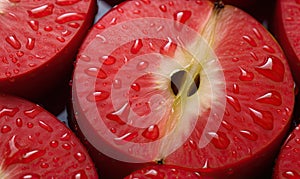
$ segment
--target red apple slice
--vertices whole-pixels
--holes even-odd
[[[36,1],[6,0],[0,2],[1,25],[0,26],[0,37],[2,40],[0,59],[0,91],[17,95],[34,100],[38,100],[54,90],[56,86],[68,81],[71,74],[72,66],[72,62],[76,56],[77,50],[93,21],[97,6],[95,0],[46,0]]]
[[[276,7],[276,12],[273,24],[273,30],[277,38],[284,50],[288,60],[295,80],[298,85],[300,84],[300,67],[299,69],[300,63],[300,36],[299,32],[300,22],[300,10],[299,12],[300,5],[300,1],[296,0],[278,0]]]
[[[137,179],[135,178],[144,179],[163,179],[168,178],[172,179],[175,178],[194,179],[210,179],[207,177],[201,176],[200,174],[196,172],[192,172],[187,170],[181,169],[177,167],[172,166],[160,165],[153,165],[155,166],[150,166],[136,171],[129,175],[130,176],[125,177],[125,179]]]
[[[297,126],[289,136],[282,147],[282,148],[278,157],[275,168],[273,178],[276,179],[295,179],[300,178],[300,156],[299,152],[300,148],[300,126]]]
[[[237,8],[220,4],[213,5],[210,1],[159,1],[141,0],[139,1],[129,1],[114,8],[97,23],[85,41],[78,57],[73,79],[72,96],[74,120],[88,142],[101,153],[113,159],[113,164],[118,160],[122,161],[118,170],[120,174],[125,163],[159,163],[186,168],[216,177],[244,178],[262,174],[266,171],[265,167],[271,170],[272,161],[289,126],[294,103],[293,80],[283,53],[279,45],[264,27],[252,17]],[[111,178],[116,172],[106,170],[101,174]],[[96,162],[102,164],[109,165],[109,160]],[[97,155],[93,158],[97,161]]]
[[[93,178],[97,179],[97,174],[91,159],[90,158],[84,147],[72,132],[62,123],[53,116],[37,105],[21,99],[1,94],[0,97],[0,134],[1,138],[0,143],[0,178],[16,178],[25,179],[30,178],[34,179],[43,178],[83,178],[81,179]]]

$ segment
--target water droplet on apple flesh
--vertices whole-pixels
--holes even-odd
[[[82,0],[56,0],[55,4],[62,6],[66,6],[75,4],[81,1]]]
[[[134,43],[131,48],[131,52],[132,54],[136,54],[140,51],[143,46],[143,43],[141,39],[138,39],[134,41]]]
[[[192,12],[187,10],[185,11],[181,11],[174,13],[174,20],[177,22],[184,24],[189,20],[192,14]],[[178,28],[178,23],[176,23],[177,25]]]
[[[230,141],[225,133],[218,131],[217,133],[213,132],[209,132],[208,135],[209,135],[213,138],[212,139],[211,141],[214,146],[219,149],[225,149],[229,146],[230,142]]]
[[[253,108],[249,108],[250,112],[250,114],[254,122],[255,123],[262,127],[264,129],[268,130],[272,130],[273,128],[273,123],[274,119],[272,113],[268,111],[264,111],[255,109]]]
[[[28,22],[28,23],[32,30],[37,31],[38,31],[39,27],[39,22],[35,20],[31,20],[29,21]]]
[[[28,37],[27,39],[26,46],[27,49],[32,50],[34,48],[35,44],[35,38]]]
[[[104,65],[112,65],[116,63],[116,58],[112,56],[104,56],[100,58],[100,62],[103,62]]]
[[[264,76],[276,82],[282,82],[284,78],[284,75],[285,71],[283,63],[282,64],[281,60],[274,56],[269,56],[261,66],[255,68],[255,70]]]
[[[88,177],[84,170],[81,170],[77,172],[72,176],[72,178],[77,179],[88,179]]]
[[[106,91],[95,91],[97,92],[92,92],[88,97],[87,95],[87,100],[91,102],[99,102],[107,99],[110,95],[110,93]]]
[[[164,55],[171,57],[174,57],[177,47],[177,44],[173,42],[171,38],[168,38],[168,41],[160,48],[160,52],[163,56]]]
[[[29,17],[36,18],[40,18],[51,15],[53,13],[54,5],[50,3],[46,4],[45,4],[41,6],[39,6],[27,11],[29,16]]]
[[[2,125],[1,132],[2,133],[4,134],[10,132],[12,130],[10,126],[6,125],[4,125],[3,127]]]
[[[68,12],[69,13],[65,13],[57,17],[55,21],[56,22],[60,24],[62,24],[72,21],[80,20],[84,20],[86,16],[86,14],[84,13]]]
[[[282,100],[281,95],[279,92],[275,91],[271,91],[267,93],[256,99],[256,101],[261,102],[259,103],[272,104],[270,105],[280,106],[282,104]]]
[[[253,38],[247,35],[246,35],[242,37],[243,39],[244,40],[250,45],[253,47],[257,47],[257,44]]]
[[[4,117],[5,116],[14,117],[19,110],[19,109],[18,107],[12,108],[6,107],[2,107],[4,108],[0,109],[0,118]]]
[[[116,89],[118,89],[122,88],[122,83],[121,79],[117,79],[113,80],[113,87]]]
[[[131,90],[132,88],[133,90],[138,92],[138,90],[139,92],[141,88],[139,84],[135,83],[134,82],[131,86]]]
[[[241,106],[238,99],[232,96],[226,96],[227,102],[234,108],[236,112],[241,112]]]
[[[6,42],[10,44],[14,49],[20,49],[21,48],[21,44],[17,37],[15,36],[17,35],[12,34],[14,35],[9,35],[9,36],[5,38]]]
[[[290,179],[291,178],[299,178],[300,176],[297,172],[290,170],[288,171],[286,171],[282,173],[282,177],[283,176]]]
[[[142,61],[138,63],[136,67],[137,70],[140,71],[144,70],[148,68],[149,64],[147,61]]]
[[[53,148],[54,148],[58,147],[59,143],[58,141],[54,140],[52,141],[51,141],[49,145]]]
[[[39,126],[49,132],[53,132],[53,128],[48,124],[41,120],[40,119],[38,123],[39,125]]]
[[[75,154],[74,155],[75,159],[81,163],[85,161],[86,159],[86,157],[84,153],[78,152]]]
[[[20,179],[39,179],[42,177],[40,175],[32,173],[28,173],[30,174],[26,174],[20,177]]]
[[[143,133],[142,132],[142,136],[150,140],[154,140],[153,141],[157,139],[158,139],[159,135],[159,129],[157,125],[153,125],[149,127],[150,128],[145,129]]]
[[[258,139],[258,135],[255,133],[248,130],[241,130],[240,133],[242,136],[252,141],[256,141]]]
[[[164,5],[160,5],[159,8],[162,12],[167,12],[167,6],[163,4]]]
[[[42,109],[40,107],[36,106],[35,105],[32,109],[26,110],[23,112],[25,116],[26,116],[32,119],[34,118],[42,112]]]
[[[240,68],[241,73],[239,79],[242,81],[252,81],[254,78],[254,74],[251,72],[244,70],[246,69]]]

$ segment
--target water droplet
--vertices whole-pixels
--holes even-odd
[[[250,52],[251,57],[256,61],[258,61],[259,60],[257,56],[254,52]]]
[[[263,37],[257,28],[253,28],[253,31],[255,35],[259,40],[263,40]]]
[[[289,179],[300,178],[300,176],[297,172],[290,170],[288,171],[286,171],[282,173],[283,176]]]
[[[145,130],[143,131],[142,136],[150,140],[154,140],[158,139],[159,135],[159,129],[157,125],[153,125],[151,126]]]
[[[67,132],[61,135],[60,140],[62,141],[66,141],[70,140],[71,136],[71,132],[69,131],[67,131]]]
[[[136,67],[137,70],[140,71],[145,70],[147,67],[148,69],[149,63],[146,61],[142,61],[138,63]]]
[[[174,20],[177,22],[184,24],[189,20],[192,14],[192,12],[187,10],[185,11],[180,11],[175,13],[174,16]]]
[[[95,91],[97,92],[92,92],[87,98],[88,101],[93,102],[99,102],[107,99],[108,97],[109,99],[110,93],[106,91]]]
[[[238,94],[239,94],[239,88],[238,84],[234,83],[236,84],[233,84],[233,93]]]
[[[23,123],[22,119],[21,118],[17,118],[16,121],[17,128],[18,127],[22,127]]]
[[[38,121],[39,126],[49,132],[53,132],[53,131],[52,127],[48,124],[41,120]]]
[[[244,40],[250,45],[253,47],[257,47],[257,45],[255,41],[252,37],[246,35],[242,37],[243,39]]]
[[[43,156],[46,152],[45,150],[34,150],[24,153],[20,162],[25,163],[29,163]]]
[[[71,35],[72,32],[69,30],[64,30],[61,34],[63,35],[61,36],[67,37],[67,36]]]
[[[3,116],[8,116],[12,117],[16,115],[16,114],[19,110],[19,108],[17,107],[13,108],[3,107],[0,111],[0,118],[5,117]]]
[[[100,62],[101,62],[105,65],[111,65],[115,64],[116,60],[116,58],[112,56],[103,56],[100,58]]]
[[[3,125],[5,126],[2,126],[1,131],[1,133],[7,133],[11,131],[11,127],[7,125]]]
[[[53,30],[54,29],[50,26],[45,26],[44,29],[45,31],[49,32]]]
[[[135,10],[134,9],[133,14],[140,14],[142,12],[139,10]]]
[[[33,8],[33,9],[27,11],[29,16],[30,17],[35,18],[39,18],[47,16],[52,14],[53,13],[54,5],[49,3],[47,4]]]
[[[49,164],[44,162],[43,161],[40,165],[41,168],[45,169],[49,167]]]
[[[24,174],[24,175],[19,178],[21,179],[39,179],[42,177],[40,175],[31,173],[29,174]]]
[[[252,81],[254,78],[254,74],[251,72],[249,72],[245,70],[242,68],[240,68],[241,72],[239,79],[242,81]]]
[[[263,47],[263,51],[264,50],[267,52],[271,53],[275,53],[275,50],[271,47],[267,45],[264,45]]]
[[[134,83],[131,85],[131,89],[135,90],[136,91],[140,91],[140,85],[136,83]]]
[[[122,87],[122,83],[121,79],[114,79],[113,82],[113,87],[116,89],[120,89]]]
[[[42,112],[42,108],[41,108],[36,105],[34,108],[27,110],[26,110],[22,113],[26,114],[24,115],[32,119],[34,118]]]
[[[11,35],[5,38],[6,42],[10,44],[13,48],[18,49],[22,48],[21,47],[21,43],[20,42],[15,35]]]
[[[128,141],[129,142],[133,140],[134,138],[138,136],[138,133],[136,132],[131,132],[127,133],[120,137],[114,139],[116,143],[122,144],[120,143],[118,142],[124,141]]]
[[[39,22],[35,20],[30,20],[32,21],[28,21],[28,23],[32,30],[37,31],[38,31],[39,27]]]
[[[88,177],[84,170],[79,170],[81,171],[77,171],[72,177],[72,178],[77,179],[88,179]]]
[[[196,0],[196,4],[201,5],[203,4],[203,1],[201,0]]]
[[[58,40],[58,41],[63,43],[64,41],[65,43],[65,38],[64,38],[60,36],[55,38]]]
[[[81,1],[82,0],[56,0],[56,2],[55,2],[57,5],[64,6],[72,5],[77,3]]]
[[[65,143],[61,146],[66,150],[70,150],[71,149],[71,145],[67,143]]]
[[[230,131],[233,130],[233,126],[228,122],[224,120],[223,120],[221,124],[223,127]]]
[[[24,54],[24,52],[23,51],[20,51],[16,52],[16,54],[18,57],[22,57]]]
[[[79,59],[85,61],[86,62],[90,62],[91,60],[89,56],[85,55],[81,54],[83,55],[79,55]]]
[[[168,41],[160,48],[160,52],[163,56],[164,55],[171,57],[174,57],[177,47],[177,44],[173,43],[172,39],[168,38]]]
[[[163,4],[164,5],[160,5],[159,8],[162,12],[167,12],[167,6]]]
[[[32,50],[34,48],[35,44],[35,38],[28,37],[27,39],[26,46],[27,49]]]
[[[239,58],[235,57],[233,58],[232,59],[233,62],[238,62],[239,60]]]
[[[149,0],[141,0],[142,2],[146,4],[150,4],[152,2]]]
[[[241,130],[240,133],[242,136],[250,140],[255,141],[258,139],[258,135],[255,133],[248,130]]]
[[[143,46],[142,40],[140,39],[139,39],[135,40],[135,41],[131,48],[131,52],[132,54],[136,54],[140,51]]]
[[[117,18],[115,17],[111,19],[113,20],[110,21],[110,25],[116,25],[117,23]]]
[[[33,128],[34,126],[34,124],[30,122],[28,122],[27,125],[28,128]]]
[[[256,101],[261,102],[259,103],[272,104],[270,105],[280,106],[282,104],[282,100],[281,95],[279,92],[275,91],[271,91],[267,93],[256,99]]]
[[[84,20],[86,16],[86,14],[84,13],[68,12],[69,13],[65,13],[57,17],[55,21],[56,22],[60,24],[63,24],[71,21]]]
[[[213,132],[209,132],[208,135],[211,135],[209,136],[213,137],[211,141],[214,146],[219,149],[225,149],[229,146],[230,142],[230,141],[225,133],[218,131],[217,133]]]
[[[284,78],[284,76],[285,70],[284,65],[281,61],[281,60],[274,56],[269,56],[261,66],[255,68],[255,70],[264,76],[276,82],[282,82]]]
[[[75,29],[80,27],[80,24],[76,22],[70,22],[69,24],[68,22],[68,26],[74,28],[75,28]]]
[[[117,10],[119,13],[124,13],[124,10],[122,8],[118,7]]]
[[[226,96],[227,102],[234,108],[236,112],[240,112],[241,110],[241,106],[237,98],[236,98],[232,96]]]
[[[74,155],[75,159],[79,162],[80,162],[80,163],[85,161],[86,159],[86,155],[84,153],[78,152],[75,154]]]
[[[254,122],[255,123],[262,127],[264,129],[268,130],[272,130],[273,128],[273,120],[274,122],[273,116],[271,112],[267,111],[258,110],[253,108],[249,108],[250,112],[250,114]]]
[[[99,23],[98,22],[95,26],[95,28],[102,30],[105,29],[105,26]]]
[[[54,140],[53,139],[50,143],[50,146],[54,148],[58,147],[59,143],[58,141]]]

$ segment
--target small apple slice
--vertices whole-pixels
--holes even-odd
[[[276,179],[282,179],[286,178],[293,179],[300,178],[300,156],[299,152],[300,148],[300,126],[297,126],[292,132],[286,140],[281,149],[280,153],[276,162],[276,166],[275,166],[273,178]]]
[[[0,178],[16,178],[25,179],[30,178],[34,179],[43,178],[69,178],[98,179],[97,174],[93,163],[84,147],[72,132],[61,122],[52,115],[39,106],[25,100],[11,96],[0,94],[0,134],[1,138],[0,143]]]
[[[142,0],[126,2],[114,8],[97,23],[84,42],[77,60],[72,84],[72,108],[69,113],[75,118],[69,122],[79,123],[76,130],[81,132],[88,142],[101,153],[121,163],[118,171],[122,172],[124,164],[139,163],[144,165],[158,163],[180,167],[200,172],[205,175],[222,178],[241,178],[261,176],[267,166],[270,171],[272,163],[289,126],[294,103],[293,80],[285,57],[279,45],[265,28],[248,14],[232,6],[225,6],[221,3],[214,4],[209,1],[159,1]],[[111,178],[116,173],[111,171],[103,171],[104,175]],[[98,162],[109,166],[110,160]],[[93,155],[95,160],[101,155]]]
[[[10,0],[0,0],[0,13],[1,17],[0,26],[0,37],[1,41],[0,52],[0,91],[6,93],[17,95],[37,102],[41,101],[63,84],[68,82],[72,72],[72,63],[76,57],[77,51],[93,21],[97,7],[96,0],[46,0],[32,1]]]
[[[286,55],[296,83],[299,85],[300,83],[300,41],[299,26],[300,28],[300,10],[299,12],[300,5],[300,1],[296,0],[278,0],[276,6],[276,10],[275,17],[273,20],[273,26],[272,30],[274,31],[275,36],[278,40],[283,48]]]
[[[125,177],[125,179],[133,179],[137,178],[142,179],[160,179],[171,178],[169,179],[175,178],[194,179],[209,179],[209,177],[205,177],[198,173],[182,169],[175,166],[158,165],[154,165],[152,166],[146,167],[142,169],[136,171],[129,175],[130,176]]]

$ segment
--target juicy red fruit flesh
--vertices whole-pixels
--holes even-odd
[[[274,173],[273,178],[276,179],[283,179],[288,178],[286,179],[300,178],[299,165],[300,167],[300,156],[299,152],[300,148],[300,126],[297,126],[292,132],[286,140],[284,144],[282,146],[280,153],[276,162],[276,165],[274,169]]]
[[[65,178],[69,177],[86,179],[89,178],[97,178],[97,174],[93,163],[84,147],[70,130],[63,123],[59,121],[52,115],[39,106],[25,100],[10,96],[1,94],[0,97],[0,134],[1,138],[0,145],[0,178],[58,178]]]
[[[231,6],[215,6],[207,1],[159,1],[142,0],[123,3],[104,16],[94,27],[82,47],[76,65],[73,81],[73,120],[69,121],[79,126],[74,130],[82,132],[84,138],[100,153],[106,155],[104,149],[130,157],[141,156],[145,157],[154,156],[151,160],[143,162],[144,165],[160,161],[167,165],[178,166],[203,173],[205,175],[222,178],[253,178],[264,173],[264,167],[271,169],[276,154],[289,125],[294,103],[293,81],[284,54],[275,40],[261,24],[247,14]],[[180,135],[146,150],[123,147],[127,144],[150,144],[165,138],[166,134],[174,129],[189,129],[190,123],[197,111],[196,98],[203,102],[199,116],[191,133],[175,151],[165,154],[170,142],[182,139]],[[215,121],[221,116],[219,130],[210,130],[203,133],[211,111],[214,111],[211,105],[221,101],[225,100],[224,111],[217,113]],[[219,65],[202,62],[197,63],[191,56],[196,56],[199,51],[210,53],[208,49],[213,50]],[[211,91],[223,88],[220,84],[213,82],[222,82],[225,86],[224,93],[209,94],[206,89],[212,83]],[[207,42],[204,46],[197,37],[193,36],[193,29]],[[200,146],[201,136],[210,141],[206,146]],[[217,74],[208,77],[209,72],[222,72],[224,80]],[[105,176],[113,177],[114,172],[104,170]],[[165,112],[162,120],[157,123],[161,111]],[[98,162],[101,170],[101,162],[109,163],[109,158]],[[187,72],[187,78],[181,77],[180,72]],[[173,37],[180,30],[186,32]],[[156,17],[160,20],[151,23]],[[182,64],[176,66],[174,61]],[[126,170],[120,166],[119,171]],[[138,123],[139,120],[144,120],[142,124]],[[116,137],[111,138],[107,133]],[[99,154],[92,152],[95,157]],[[123,42],[123,38],[129,41]],[[113,161],[119,160],[113,157]],[[118,94],[113,92],[119,90]]]
[[[65,82],[67,84],[71,74],[73,61],[76,57],[76,52],[93,21],[97,6],[95,0],[80,1],[78,0],[44,0],[42,1],[1,1],[0,6],[0,14],[1,18],[0,23],[0,37],[2,41],[0,57],[0,91],[16,95],[39,102]]]

